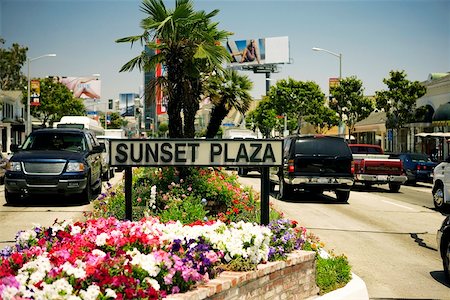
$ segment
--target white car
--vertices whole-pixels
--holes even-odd
[[[444,210],[450,208],[450,156],[445,160],[447,161],[442,162],[435,167],[433,173],[433,188],[432,190],[434,206],[439,210]]]

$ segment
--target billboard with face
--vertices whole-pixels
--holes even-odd
[[[270,64],[289,63],[289,44],[288,37],[274,37],[270,38],[251,39],[245,40],[227,41],[226,48],[231,56],[231,65],[259,65]]]

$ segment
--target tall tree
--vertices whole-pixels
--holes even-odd
[[[351,77],[340,79],[340,84],[331,91],[333,98],[328,105],[339,114],[339,118],[348,126],[350,136],[353,131],[356,123],[368,117],[375,108],[374,102],[369,98],[364,96],[363,92],[364,92],[362,81],[353,76]]]
[[[204,94],[209,97],[214,106],[212,110],[210,121],[207,128],[206,138],[213,138],[217,133],[223,120],[233,108],[243,115],[247,112],[252,98],[249,92],[253,85],[248,76],[239,74],[236,70],[225,70],[222,74],[218,73],[208,78],[205,88]]]
[[[40,105],[36,106],[31,106],[31,115],[39,119],[42,123],[42,127],[51,126],[56,122],[60,120],[62,116],[69,115],[86,115],[85,107],[82,100],[78,98],[74,98],[72,93],[65,85],[55,81],[49,77],[44,79],[40,79]],[[27,92],[23,91],[23,97],[24,101],[27,101]]]
[[[417,81],[412,82],[408,80],[405,71],[390,71],[390,78],[384,78],[383,83],[387,85],[388,90],[376,91],[376,105],[379,109],[383,109],[386,113],[387,120],[386,123],[386,127],[392,129],[399,129],[405,126],[404,125],[414,121],[416,106],[416,100],[421,97],[426,93],[426,88]]]
[[[315,82],[307,81],[306,82],[298,81],[291,78],[287,79],[279,80],[276,84],[270,88],[268,96],[275,110],[277,115],[282,115],[288,119],[288,130],[292,131],[296,129],[299,131],[302,120],[306,120],[308,116],[316,114],[317,107],[325,105],[325,96],[321,91],[319,86]],[[327,122],[333,120],[323,120]]]
[[[258,105],[256,109],[250,112],[247,116],[247,124],[252,124],[249,126],[254,126],[251,129],[255,131],[257,127],[265,138],[269,138],[272,130],[275,126],[277,122],[277,117],[276,119],[277,114],[270,99],[265,96]]]
[[[148,51],[144,51],[124,65],[120,71],[130,71],[137,67],[141,70],[149,71],[154,69],[158,63],[163,64],[167,72],[166,77],[158,79],[151,83],[151,87],[146,87],[146,91],[152,91],[157,84],[161,85],[168,95],[169,137],[194,137],[195,133],[194,125],[195,115],[198,110],[201,90],[201,77],[203,73],[208,72],[216,68],[221,68],[221,64],[230,57],[226,50],[221,44],[231,33],[217,29],[217,24],[210,20],[217,14],[218,10],[207,13],[203,11],[195,11],[191,0],[176,0],[174,9],[167,9],[162,0],[142,0],[141,10],[148,15],[141,22],[141,28],[145,31],[140,35],[127,37],[116,40],[119,43],[128,42],[132,44],[138,42],[155,51],[155,55],[151,55]],[[182,110],[184,119],[181,115]]]
[[[2,48],[6,40],[0,38],[0,90],[23,90],[27,85],[27,79],[21,70],[26,61],[26,54],[28,50],[28,47],[23,47],[16,43],[13,43],[11,48],[7,49]]]

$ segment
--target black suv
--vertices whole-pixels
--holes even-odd
[[[14,145],[10,149],[15,153],[9,160],[5,176],[5,200],[9,204],[19,201],[24,196],[36,194],[52,194],[71,195],[76,194],[80,195],[82,202],[87,203],[92,199],[93,193],[101,193],[101,187],[102,163],[101,155],[104,149],[90,131],[78,129],[43,129],[32,132],[21,147]]]
[[[338,202],[347,202],[349,198],[351,188],[354,182],[354,167],[352,153],[346,141],[342,138],[333,136],[317,135],[296,135],[285,137],[283,145],[283,166],[279,168],[271,168],[270,174],[271,188],[273,192],[275,184],[279,184],[279,195],[281,199],[287,198],[292,194],[295,189],[298,189],[315,193],[321,193],[324,191],[335,191]]]

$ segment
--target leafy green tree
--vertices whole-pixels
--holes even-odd
[[[2,48],[6,40],[0,38],[0,90],[23,90],[27,85],[27,79],[25,75],[21,72],[21,69],[25,63],[27,58],[26,55],[28,48],[27,47],[23,47],[16,43],[13,44],[11,48],[7,49]]]
[[[315,114],[311,114],[305,117],[305,121],[313,125],[316,132],[320,134],[325,133],[333,127],[338,125],[340,120],[338,116],[335,111],[330,108],[322,103],[316,102]]]
[[[110,117],[110,123],[106,125],[108,129],[120,129],[126,126],[126,124],[124,124],[124,120],[120,115],[119,113],[115,112],[108,112],[108,114]],[[104,113],[100,115],[100,122],[101,124],[105,124],[105,115]]]
[[[299,131],[302,120],[313,120],[310,116],[316,115],[317,108],[325,105],[325,96],[321,91],[319,86],[314,82],[309,81],[305,82],[299,81],[290,78],[287,80],[280,80],[273,86],[269,89],[268,97],[277,115],[284,116],[288,118],[287,126],[289,131],[295,130]],[[334,125],[334,119],[323,118],[322,121],[327,124]],[[330,115],[325,113],[324,117]]]
[[[407,80],[405,71],[390,71],[390,78],[383,79],[383,83],[387,85],[388,90],[376,91],[376,105],[379,109],[383,109],[386,113],[387,120],[386,121],[386,128],[397,130],[414,121],[416,108],[416,100],[421,97],[426,93],[426,88],[417,81],[412,82]]]
[[[153,70],[158,63],[164,64],[167,73],[166,77],[157,79],[151,82],[150,87],[146,87],[146,91],[152,91],[156,85],[160,85],[168,94],[169,137],[194,137],[195,133],[194,121],[199,105],[200,96],[202,88],[201,83],[202,74],[208,73],[216,68],[220,69],[223,62],[231,58],[226,50],[221,44],[231,33],[219,30],[216,23],[210,20],[217,15],[218,9],[209,13],[194,10],[192,0],[176,0],[174,9],[167,9],[162,0],[143,0],[141,9],[147,16],[141,22],[141,28],[145,31],[141,35],[122,38],[117,40],[118,43],[128,42],[132,44],[138,42],[155,51],[155,55],[145,51],[125,64],[120,71],[130,71],[137,67],[146,71]],[[183,118],[180,116],[183,110]]]
[[[258,105],[256,109],[250,112],[247,117],[247,124],[252,124],[253,128],[250,128],[255,131],[257,127],[265,138],[270,137],[271,131],[275,126],[277,122],[277,114],[269,98],[265,97]]]
[[[213,138],[217,134],[223,120],[233,108],[242,114],[246,113],[249,107],[252,98],[249,92],[252,88],[253,84],[246,75],[240,75],[236,70],[226,70],[221,74],[217,74],[209,77],[207,82],[205,85],[205,95],[210,98],[214,106],[211,113],[211,117],[207,129],[206,138]]]
[[[36,106],[31,106],[31,115],[42,121],[42,128],[47,126],[52,127],[54,122],[56,122],[60,120],[62,116],[68,116],[85,115],[85,107],[81,99],[73,97],[73,93],[63,84],[56,82],[50,78],[43,79],[40,79],[40,105]],[[26,89],[23,93],[23,102],[27,101],[27,92]]]
[[[375,109],[373,101],[369,98],[364,96],[363,92],[362,81],[353,76],[351,77],[340,79],[340,84],[331,91],[333,98],[329,104],[330,108],[338,113],[339,117],[347,126],[349,130],[349,136],[353,131],[356,123],[368,117]]]
[[[158,130],[158,135],[164,137],[165,137],[165,136],[169,129],[169,127],[167,123],[161,123],[160,125],[159,123]]]

